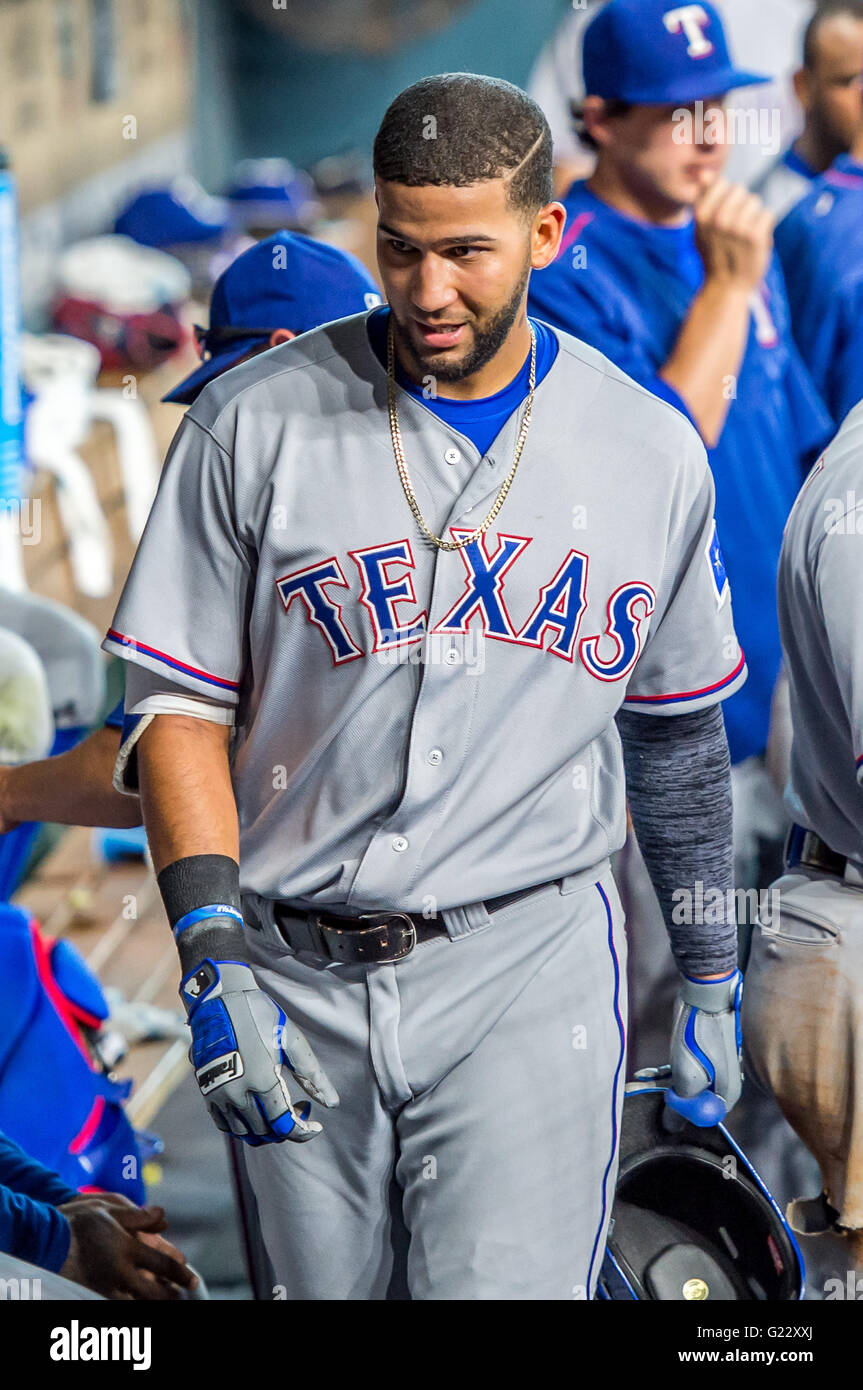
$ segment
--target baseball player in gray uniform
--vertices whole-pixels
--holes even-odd
[[[389,306],[334,322],[238,367],[206,387],[183,419],[105,647],[130,662],[118,784],[139,787],[151,849],[179,952],[197,1081],[216,1124],[243,1141],[278,1295],[294,1299],[383,1299],[394,1272],[388,1192],[395,1176],[409,1236],[406,1281],[412,1299],[567,1299],[593,1296],[613,1196],[625,1050],[625,933],[608,859],[626,836],[625,784],[683,977],[670,1047],[679,1106],[732,1106],[740,1089],[734,910],[674,914],[672,896],[712,884],[720,901],[731,888],[730,766],[719,702],[746,679],[714,519],[714,487],[701,441],[687,420],[581,343],[526,316],[527,281],[558,253],[565,210],[551,198],[552,138],[538,106],[510,83],[462,73],[417,82],[390,105],[375,142],[379,267]]]
[[[794,822],[786,852],[786,874],[773,885],[768,908],[755,935],[746,978],[746,1048],[755,1076],[774,1093],[785,1116],[818,1161],[823,1179],[823,1197],[793,1204],[791,1220],[804,1233],[835,1229],[848,1235],[853,1261],[863,1263],[863,799],[863,669],[859,642],[863,583],[863,402],[854,409],[804,485],[787,525],[779,571],[779,615],[790,688],[793,740],[786,804]]]

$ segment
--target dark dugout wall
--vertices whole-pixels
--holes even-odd
[[[380,117],[394,94],[415,80],[436,71],[468,70],[489,73],[523,85],[544,42],[570,7],[568,0],[283,0],[199,0],[197,7],[199,74],[196,108],[196,166],[202,181],[214,192],[222,186],[235,159],[283,155],[302,167],[333,153],[370,148]]]

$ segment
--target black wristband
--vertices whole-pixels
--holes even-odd
[[[248,962],[244,928],[231,917],[213,917],[204,919],[182,933],[177,939],[177,948],[183,977],[199,968],[203,960]]]
[[[228,856],[213,854],[187,856],[165,867],[158,876],[157,881],[172,929],[181,918],[199,908],[217,904],[230,906],[241,912],[238,864]],[[182,933],[176,940],[183,976],[199,966],[202,960],[208,957],[218,960],[246,960],[244,927],[231,916],[215,917],[200,920]]]
[[[203,854],[185,857],[166,866],[158,875],[157,882],[172,930],[181,917],[198,908],[218,903],[228,905],[241,912],[241,900],[239,882],[239,868],[237,862],[228,856],[216,854]]]

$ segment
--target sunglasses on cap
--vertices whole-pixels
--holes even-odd
[[[220,350],[237,341],[250,338],[270,338],[275,329],[270,327],[218,326],[207,328],[194,324],[193,329],[194,338],[202,362],[218,355]]]

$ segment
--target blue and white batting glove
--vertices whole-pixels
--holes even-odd
[[[252,970],[244,961],[206,959],[183,977],[180,990],[193,1038],[189,1054],[199,1086],[216,1126],[252,1145],[285,1141],[306,1142],[322,1130],[321,1124],[309,1119],[310,1102],[294,1106],[287,1086],[290,1074],[314,1100],[329,1108],[338,1105],[340,1099],[305,1037],[270,997],[258,987]]]
[[[740,1011],[743,985],[741,973],[735,969],[726,976],[711,981],[684,976],[677,996],[671,1042],[672,1089],[668,1096],[670,1106],[696,1124],[707,1126],[721,1121],[739,1099],[742,1087]]]

